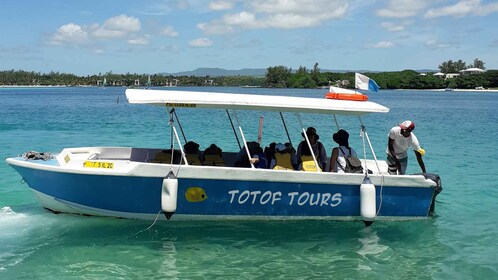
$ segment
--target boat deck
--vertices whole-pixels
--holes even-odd
[[[83,167],[85,162],[101,163],[112,162],[116,165],[120,165],[132,162],[144,163],[167,164],[171,164],[171,158],[158,161],[157,155],[167,150],[159,148],[142,148],[120,147],[88,147],[84,148],[65,148],[56,158],[56,160],[48,161],[47,164],[57,165],[57,161],[60,166],[74,166]],[[387,175],[387,163],[384,161],[378,161],[378,168],[375,160],[366,160],[366,167],[374,174],[380,174]],[[223,167],[235,167],[236,152],[222,152],[222,158],[224,162]],[[174,150],[173,164],[180,164],[185,165],[185,163],[181,158],[181,154],[179,150]],[[365,169],[365,163],[362,159],[362,164]],[[209,165],[205,165],[205,167],[214,167]]]

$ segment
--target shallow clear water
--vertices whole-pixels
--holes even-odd
[[[383,159],[388,129],[406,119],[412,119],[417,125],[415,132],[427,153],[424,159],[428,172],[441,174],[444,190],[438,198],[435,217],[423,221],[376,222],[368,229],[358,222],[302,221],[159,222],[148,229],[153,222],[56,214],[43,210],[18,174],[2,160],[0,166],[0,279],[63,279],[73,277],[88,279],[127,278],[173,279],[232,278],[311,278],[358,279],[362,278],[395,279],[405,278],[426,279],[498,279],[497,204],[498,176],[494,169],[498,164],[498,113],[498,93],[480,92],[382,91],[378,94],[370,94],[370,99],[391,108],[390,113],[367,116],[363,119],[378,157]],[[100,146],[168,147],[169,143],[168,121],[164,108],[127,104],[123,88],[0,88],[0,158],[21,154],[28,150],[59,152],[63,147]],[[187,139],[199,142],[202,150],[214,141],[226,151],[236,151],[238,147],[224,112],[204,110],[186,112],[178,109],[178,114]],[[318,115],[302,117],[303,126],[316,126],[321,139],[330,154],[334,119]],[[324,90],[283,90],[228,88],[193,88],[201,90],[322,97]],[[284,142],[286,138],[279,115],[266,113],[264,119],[263,143]],[[249,141],[257,138],[259,114],[239,112],[238,117]],[[361,151],[357,119],[338,117],[339,123],[351,133],[351,145]],[[301,139],[298,119],[291,114],[285,117],[292,141],[297,144]],[[408,173],[420,172],[414,156],[410,155]]]

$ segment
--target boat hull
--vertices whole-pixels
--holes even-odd
[[[342,176],[329,174],[311,174],[293,171],[265,171],[236,168],[196,167],[184,166],[176,170],[178,177],[178,188],[177,207],[172,219],[224,219],[231,218],[244,219],[265,218],[324,219],[360,219],[360,188],[363,174],[347,174]],[[155,175],[141,176],[140,167],[126,175],[120,174],[97,174],[73,172],[55,167],[46,168],[46,164],[23,166],[10,162],[13,167],[36,194],[42,206],[55,212],[143,219],[156,219],[161,211],[161,195],[164,176]],[[401,183],[397,185],[376,185],[376,200],[377,218],[400,219],[427,218],[436,189],[430,186],[405,186]]]

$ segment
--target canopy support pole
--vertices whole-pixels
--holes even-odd
[[[337,119],[335,114],[333,114],[333,117],[338,131],[340,128],[338,124]]]
[[[175,109],[173,107],[173,112],[175,117],[178,124],[184,140],[185,142],[186,144],[187,142],[187,140],[181,124],[178,117]]]
[[[375,162],[379,173],[380,174],[381,172],[375,152],[368,136],[368,134],[366,131],[366,129],[362,121],[361,116],[358,116],[361,126],[361,131],[360,135],[362,138],[365,137],[368,143],[369,147],[371,151]],[[364,154],[365,170],[367,170],[366,165],[366,150],[364,147]]]
[[[183,150],[182,144],[179,138],[178,133],[174,125],[174,122],[173,115],[176,109],[172,108],[169,112],[170,117],[169,124],[171,127],[171,145],[170,143],[171,151],[171,168],[173,164],[174,154],[174,138],[176,138],[176,140],[179,145],[179,147],[182,159],[185,163],[187,165],[189,165],[184,151]],[[180,164],[181,166],[181,161]]]
[[[240,141],[236,132],[232,119],[228,110],[227,108],[226,111],[226,112],[230,121],[231,126],[238,144],[239,148],[240,150],[241,148]]]
[[[380,199],[379,207],[376,214],[378,216],[381,209],[382,208],[383,196],[384,175],[381,172],[376,155],[375,154],[373,147],[366,131],[366,129],[362,121],[361,116],[358,116],[361,126],[361,134],[360,134],[363,140],[365,163],[365,173],[368,178],[368,170],[366,164],[366,156],[365,139],[365,137],[367,141],[371,150],[373,157],[377,167],[378,172],[381,177],[381,182],[380,191],[379,195]]]
[[[287,128],[286,123],[283,116],[282,112],[279,112],[281,119],[283,123],[284,128],[288,138],[290,144],[292,145],[292,142]]]
[[[255,167],[253,163],[251,161],[251,157],[250,153],[245,136],[241,127],[240,124],[236,111],[234,109],[234,114],[238,127],[239,130],[243,141],[247,156],[248,156],[248,160],[250,164],[252,169],[256,168]]]

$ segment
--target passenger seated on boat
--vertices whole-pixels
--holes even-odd
[[[284,144],[280,143],[278,143],[275,147],[274,159],[272,161],[270,165],[271,170],[272,169],[279,170],[294,170],[293,161],[293,157],[292,150],[287,148]]]
[[[193,165],[201,165],[201,154],[199,150],[199,144],[195,142],[191,141],[189,141],[184,145],[184,149],[188,163],[188,164]]]
[[[296,150],[290,142],[287,142],[284,144],[288,152],[289,150],[291,154],[291,161],[293,166],[296,171],[298,167],[297,162],[297,157]]]
[[[313,172],[320,172],[323,170],[320,166],[320,161],[319,156],[315,155],[316,159],[319,164],[318,169],[317,167],[314,160],[308,145],[306,143],[302,145],[301,146],[301,156],[297,159],[301,162],[299,162],[298,170]]]
[[[268,162],[265,154],[259,144],[259,143],[252,141],[247,143],[251,157],[249,160],[245,147],[242,148],[236,156],[235,163],[235,167],[251,167],[251,163],[257,168],[268,168]]]
[[[360,167],[355,169],[351,169],[351,165],[347,165],[348,157],[355,157],[357,160],[357,155],[354,149],[349,146],[349,134],[346,130],[340,129],[335,133],[333,135],[333,139],[339,146],[333,148],[331,155],[330,162],[330,171],[340,173],[362,173],[362,168]]]
[[[316,129],[313,127],[307,127],[306,134],[309,140],[315,156],[319,166],[318,171],[325,170],[327,163],[327,156],[325,148],[323,144],[319,141],[319,136],[316,132]],[[296,156],[298,163],[298,170],[311,171],[317,171],[308,143],[307,143],[306,139],[299,143]],[[303,137],[304,137],[304,133],[301,133]]]
[[[225,166],[225,163],[222,157],[222,149],[217,146],[217,145],[213,143],[208,148],[204,150],[202,160],[202,165],[219,166]]]
[[[264,153],[263,149],[259,146],[255,148],[256,153],[253,156],[253,158],[257,158],[255,165],[256,168],[261,168],[266,169],[269,167],[269,163],[265,153]]]
[[[157,152],[154,159],[149,162],[156,163],[166,163],[170,164],[171,162],[172,149],[166,149],[168,150],[163,150],[159,152]],[[179,163],[181,159],[181,155],[179,150],[174,150],[174,154],[173,161],[174,164],[178,164]]]
[[[269,168],[271,164],[271,163],[275,158],[274,153],[275,155],[275,148],[277,143],[273,142],[268,145],[270,146],[265,147],[264,152],[266,156],[267,160],[270,163]]]

